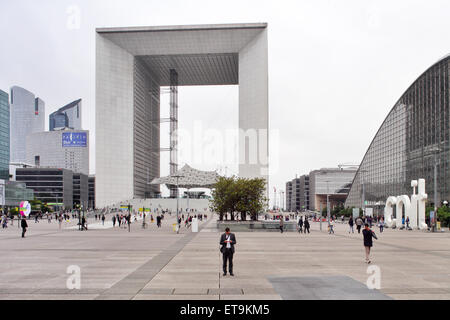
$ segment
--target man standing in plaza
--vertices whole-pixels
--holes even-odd
[[[282,215],[279,216],[280,221],[279,228],[280,228],[280,232],[283,233],[284,229],[283,231],[284,227],[284,219]]]
[[[226,276],[227,272],[227,263],[228,261],[228,266],[229,272],[231,276],[234,276],[233,271],[233,257],[235,250],[234,246],[236,243],[236,238],[234,234],[229,231],[231,230],[227,227],[225,230],[225,233],[221,235],[220,243],[221,247],[220,250],[223,255],[223,276]]]

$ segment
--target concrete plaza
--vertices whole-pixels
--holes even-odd
[[[236,232],[237,243],[234,261],[235,277],[222,276],[221,259],[218,242],[220,234],[215,227],[216,217],[209,216],[207,221],[200,223],[200,233],[192,233],[183,226],[180,234],[173,233],[172,225],[175,221],[174,215],[166,217],[160,229],[154,223],[142,230],[140,221],[132,224],[130,232],[126,229],[98,227],[100,222],[90,221],[92,227],[87,231],[79,231],[71,228],[77,222],[65,223],[63,230],[58,230],[58,223],[54,220],[49,224],[45,219],[38,223],[28,220],[29,228],[26,238],[22,239],[16,221],[14,225],[0,231],[1,268],[0,279],[0,299],[209,299],[433,299],[450,299],[450,233],[429,233],[420,231],[386,230],[375,240],[372,257],[373,265],[379,266],[381,273],[381,290],[369,290],[366,285],[368,265],[364,263],[364,249],[362,243],[362,235],[348,233],[347,225],[336,224],[336,234],[332,235],[319,231],[319,223],[312,223],[311,234],[299,234],[295,232]],[[81,270],[81,289],[67,290],[66,283],[69,276],[66,272],[69,265],[78,265]]]

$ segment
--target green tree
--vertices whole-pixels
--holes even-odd
[[[450,208],[446,206],[445,206],[438,208],[437,213],[438,220],[441,222],[443,228],[444,227],[450,227]]]
[[[213,199],[210,200],[210,208],[219,214],[219,218],[222,222],[225,213],[231,213],[231,221],[235,220],[236,214],[240,214],[242,220],[246,220],[248,215],[253,220],[258,220],[258,214],[264,210],[267,200],[264,195],[266,184],[265,180],[261,178],[249,179],[234,177],[220,177],[212,190]]]

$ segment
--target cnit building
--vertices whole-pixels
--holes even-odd
[[[412,195],[411,180],[426,179],[426,190],[429,205],[434,204],[434,195],[437,195],[437,208],[444,201],[450,201],[450,169],[449,165],[450,157],[450,107],[449,103],[450,85],[450,54],[435,63],[417,78],[394,105],[382,124],[371,143],[362,161],[353,181],[346,203],[346,207],[363,207],[363,201],[367,207],[383,207],[388,196]],[[436,190],[434,186],[434,174],[435,166],[437,173]]]
[[[268,51],[266,23],[196,25],[180,26],[110,28],[97,28],[96,34],[96,207],[103,207],[127,200],[152,197],[159,192],[159,186],[148,183],[160,175],[160,87],[170,87],[170,174],[174,174],[178,168],[176,131],[178,126],[178,110],[178,86],[225,85],[239,85],[239,130],[239,175],[243,177],[263,177],[268,179],[268,115]],[[252,130],[256,132],[256,146],[250,146],[249,138],[245,133]],[[173,197],[175,190],[170,190]]]

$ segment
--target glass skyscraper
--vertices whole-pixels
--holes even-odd
[[[0,90],[0,179],[9,180],[9,171],[10,149],[10,113],[9,96],[5,91]]]
[[[411,195],[413,191],[411,187],[411,180],[425,179],[429,205],[433,205],[435,192],[437,192],[437,207],[445,200],[450,201],[450,170],[449,166],[450,134],[449,126],[450,118],[449,100],[450,72],[450,54],[427,69],[407,90],[396,103],[381,126],[365,155],[354,180],[346,202],[347,207],[361,207],[364,201],[367,207],[383,207],[388,196]],[[434,190],[434,167],[436,163],[437,169],[437,190]]]
[[[49,131],[53,131],[56,129],[69,128],[77,130],[81,130],[81,109],[82,99],[77,100],[72,102],[49,115]]]
[[[45,104],[43,100],[35,97],[35,95],[29,91],[23,88],[16,86],[11,87],[10,126],[10,162],[21,163],[26,162],[26,136],[32,133],[41,132],[45,130]]]

